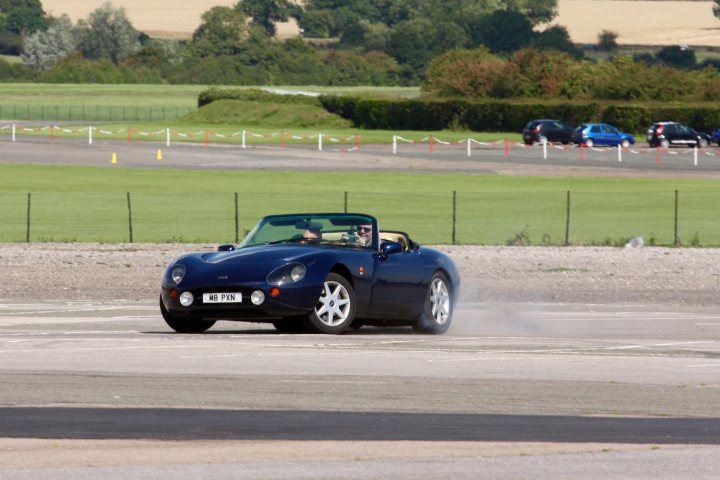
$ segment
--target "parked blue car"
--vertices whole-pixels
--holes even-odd
[[[720,129],[715,129],[717,130],[714,130],[710,138],[710,143],[717,143],[719,147],[720,145]]]
[[[587,147],[600,146],[614,146],[621,145],[624,149],[635,143],[635,139],[633,135],[619,131],[617,128],[609,124],[599,123],[588,123],[579,125],[573,132],[572,141],[577,144],[583,144]]]

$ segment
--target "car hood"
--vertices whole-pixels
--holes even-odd
[[[177,259],[171,264],[170,271],[173,265],[180,264],[185,265],[187,272],[182,284],[187,286],[204,284],[208,285],[213,284],[238,281],[249,282],[263,282],[269,273],[282,265],[292,262],[299,262],[309,266],[315,263],[315,258],[329,252],[330,248],[319,246],[295,245],[263,245],[249,247],[227,252],[197,252],[188,254]]]
[[[201,260],[208,264],[220,265],[225,264],[236,264],[240,263],[245,265],[272,264],[282,264],[292,261],[296,261],[305,257],[315,255],[324,249],[318,247],[290,245],[260,245],[258,246],[248,247],[228,252],[219,252],[205,253],[200,256]]]

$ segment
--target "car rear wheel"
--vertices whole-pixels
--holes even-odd
[[[623,139],[620,144],[622,148],[629,148],[630,144],[630,141],[627,139]]]
[[[665,148],[665,149],[669,147],[669,141],[665,139],[665,140],[660,141],[659,145],[661,146],[659,147]]]
[[[539,136],[538,139],[538,143],[543,144],[548,142],[547,137],[543,136]]]
[[[451,288],[445,276],[441,272],[436,272],[433,276],[426,295],[425,305],[423,313],[413,325],[414,330],[419,333],[432,334],[442,334],[446,332],[451,324],[453,311],[452,296]]]
[[[308,321],[312,329],[318,333],[339,334],[348,329],[352,323],[355,315],[356,301],[354,290],[349,281],[344,277],[335,273],[329,273],[323,285],[323,289],[314,310],[308,317]]]
[[[207,321],[199,319],[180,317],[174,315],[167,311],[161,297],[160,302],[160,307],[161,313],[166,323],[174,330],[179,333],[200,333],[204,332],[210,328],[215,324],[215,321]]]
[[[592,139],[588,138],[587,140],[586,138],[585,145],[586,147],[591,148],[594,146],[594,141]]]

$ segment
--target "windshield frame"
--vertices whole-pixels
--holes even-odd
[[[287,244],[308,245],[327,245],[348,248],[357,248],[378,250],[379,231],[376,219],[370,215],[358,213],[301,213],[295,214],[272,215],[263,217],[238,245],[238,249],[261,245]],[[372,241],[370,245],[364,245],[355,233],[359,224],[372,224]],[[316,240],[302,239],[302,232],[308,228],[317,229],[323,234],[323,238]]]

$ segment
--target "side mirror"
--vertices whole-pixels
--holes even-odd
[[[383,257],[387,257],[389,255],[402,252],[404,247],[399,243],[390,241],[386,241],[381,244],[380,250]]]
[[[231,244],[225,244],[218,246],[218,252],[226,252],[233,251],[235,250],[235,246]]]

